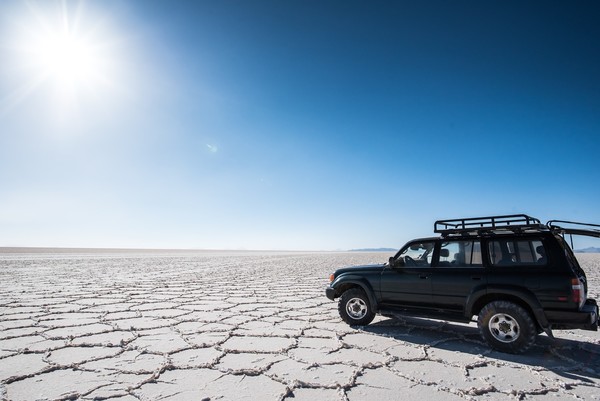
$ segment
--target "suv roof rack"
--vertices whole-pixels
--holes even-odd
[[[540,231],[549,229],[542,224],[539,219],[523,214],[517,214],[515,215],[505,215],[443,220],[436,221],[434,225],[434,232],[438,233],[444,236],[455,234],[461,234],[478,233],[496,231],[502,231],[521,232],[527,230]]]
[[[580,235],[595,237],[600,238],[600,225],[596,224],[584,223],[568,221],[560,220],[549,220],[546,225],[552,231],[557,232],[561,234]],[[564,224],[569,225],[564,227]]]

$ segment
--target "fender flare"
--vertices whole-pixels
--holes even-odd
[[[341,286],[348,285],[355,286],[361,288],[366,294],[372,307],[374,312],[378,312],[378,304],[377,300],[375,296],[375,292],[369,282],[363,278],[359,276],[353,275],[342,275],[335,279],[331,284],[331,287],[335,289],[337,296],[341,296],[341,292],[338,291]]]
[[[518,299],[525,303],[531,311],[535,320],[544,331],[550,330],[550,326],[542,306],[538,300],[532,292],[522,287],[512,286],[502,286],[492,285],[484,288],[480,287],[471,293],[467,299],[465,307],[465,314],[472,316],[475,304],[483,297],[492,296],[490,297],[501,298],[505,296]]]

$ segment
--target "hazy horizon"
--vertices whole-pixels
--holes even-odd
[[[432,236],[434,220],[521,213],[545,220],[559,219],[600,223],[597,151],[600,147],[600,31],[598,2],[513,1],[498,3],[459,1],[368,3],[352,1],[248,2],[231,0],[183,2],[145,1],[4,1],[0,4],[0,208],[0,247],[297,250],[344,250],[381,247],[398,248],[411,238]],[[600,246],[597,239],[576,239],[575,247]]]

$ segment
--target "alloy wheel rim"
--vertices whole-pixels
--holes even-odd
[[[363,299],[357,298],[352,298],[347,302],[346,306],[346,310],[349,316],[353,319],[357,320],[361,319],[366,316],[368,309],[366,304]]]
[[[511,343],[517,340],[520,334],[520,327],[517,321],[511,316],[507,314],[503,313],[497,313],[490,318],[489,325],[489,330],[493,337],[497,340],[504,343]]]

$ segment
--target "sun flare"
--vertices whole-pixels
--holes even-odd
[[[85,11],[80,3],[73,9],[67,8],[68,3],[36,3],[28,7],[15,24],[10,36],[14,40],[9,46],[15,54],[10,60],[14,65],[13,71],[18,71],[19,80],[15,84],[15,89],[4,101],[7,110],[29,98],[39,95],[49,99],[48,107],[54,109],[67,116],[89,102],[99,102],[110,103],[114,89],[118,87],[115,66],[116,55],[115,50],[116,37],[105,20],[97,19],[97,14]],[[50,8],[49,4],[58,5]]]

